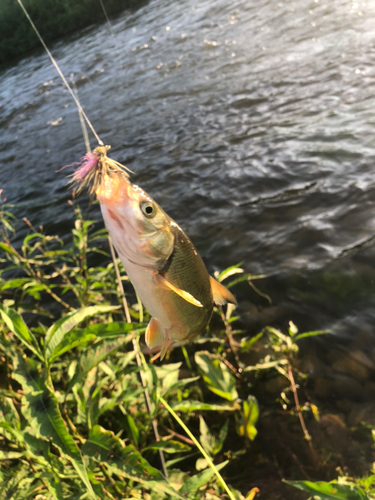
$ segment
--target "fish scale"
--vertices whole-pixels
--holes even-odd
[[[164,275],[167,280],[177,287],[188,292],[200,302],[203,307],[199,309],[176,294],[170,298],[177,303],[175,306],[182,309],[185,326],[185,330],[195,337],[203,333],[211,317],[213,309],[213,298],[209,276],[205,265],[188,236],[176,224],[175,231],[175,244],[174,249],[167,262],[168,267],[166,273],[161,269],[160,274]]]

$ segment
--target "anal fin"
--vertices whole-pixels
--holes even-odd
[[[200,301],[199,301],[193,297],[190,293],[180,289],[176,287],[166,279],[166,278],[159,274],[155,274],[154,278],[158,285],[165,289],[169,289],[171,290],[188,302],[198,307],[203,307],[203,306]]]
[[[220,283],[212,277],[210,275],[210,280],[213,297],[214,301],[216,305],[224,305],[228,302],[237,305],[237,301],[231,292]]]
[[[166,337],[164,328],[161,324],[156,318],[152,317],[147,327],[145,334],[145,341],[148,347],[151,349],[163,343]]]

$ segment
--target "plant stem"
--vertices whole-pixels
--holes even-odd
[[[166,428],[166,430],[172,434],[172,437],[175,437],[183,441],[189,445],[195,445],[194,441],[191,440],[180,434],[169,428]]]
[[[110,492],[103,487],[103,490],[106,495],[112,500],[116,500]]]
[[[33,470],[34,474],[37,474],[38,471],[37,470],[32,463],[31,459],[28,457],[26,457],[26,459],[28,462],[32,470]],[[48,486],[44,478],[40,477],[40,479],[43,484],[45,489],[48,491]]]
[[[234,342],[232,333],[232,329],[226,318],[225,314],[224,314],[222,306],[219,307],[221,317],[225,327],[225,332],[227,336],[231,350],[236,361],[237,367],[237,372],[240,376],[241,377],[242,370],[239,357],[234,347]]]
[[[292,370],[290,363],[288,365],[288,376],[291,383],[291,387],[293,392],[295,403],[296,408],[299,418],[302,430],[303,430],[304,436],[308,444],[313,457],[315,460],[315,450],[313,446],[311,437],[306,427],[302,413],[300,405],[296,386]]]
[[[147,409],[151,420],[154,433],[156,441],[159,442],[160,440],[160,436],[158,432],[157,422],[152,416],[152,407],[150,398],[145,378],[142,369],[139,372],[140,377],[142,386],[144,390],[144,395]],[[131,324],[131,320],[122,282],[120,275],[112,242],[109,237],[109,244],[114,265],[116,273],[118,284],[122,297],[123,305],[127,322]],[[142,364],[141,358],[139,352],[139,347],[136,339],[134,337],[132,341],[133,345],[133,349],[135,353],[137,365],[141,368]],[[168,472],[165,461],[163,450],[159,449],[159,455],[164,475],[167,480],[169,479]]]
[[[114,479],[109,475],[107,470],[102,462],[101,463],[100,461],[99,466],[105,477],[111,484],[114,489],[115,489],[117,494],[119,494],[122,498],[124,495],[124,494],[118,487]]]
[[[163,397],[159,395],[159,400],[166,408],[188,435],[200,451],[213,471],[228,494],[228,495],[231,500],[236,500],[233,494],[230,490],[228,486],[212,461],[201,445],[189,429],[180,418],[168,404]]]
[[[242,380],[242,376],[239,372],[227,359],[222,356],[219,356],[220,360],[233,372],[235,376],[241,380]]]
[[[121,294],[122,300],[123,305],[127,322],[131,324],[131,320],[127,302],[125,295],[123,286],[116,259],[116,257],[114,249],[112,242],[110,238],[108,238],[110,249],[111,254],[115,269],[118,285]]]
[[[63,413],[64,413],[64,417],[74,437],[80,441],[82,445],[83,444],[87,441],[81,436],[80,436],[77,430],[77,429],[69,417],[68,412],[66,409],[67,408],[64,408]]]
[[[26,272],[28,271],[31,276],[38,282],[42,285],[45,291],[50,295],[59,303],[64,307],[70,310],[70,306],[56,295],[48,286],[48,285],[44,283],[43,279],[41,279],[31,266],[30,263],[32,262],[38,264],[21,256],[13,246],[11,246],[12,249],[14,253],[19,260],[20,262],[24,263],[26,268]]]

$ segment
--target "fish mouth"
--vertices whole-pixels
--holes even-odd
[[[100,184],[96,191],[97,198],[100,203],[105,224],[118,252],[130,261],[139,259],[139,242],[141,239],[143,227],[139,225],[135,214],[134,205],[137,201],[134,195],[134,189],[132,184],[124,175],[115,173],[105,177]]]
[[[96,195],[98,200],[103,204],[114,203],[119,203],[124,202],[129,199],[131,183],[124,175],[115,174],[110,176],[106,176],[98,187],[96,191]]]

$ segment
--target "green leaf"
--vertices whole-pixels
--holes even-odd
[[[199,376],[179,380],[179,369],[183,363],[179,362],[179,363],[156,365],[152,365],[152,368],[145,373],[145,377],[146,381],[150,385],[154,383],[161,386],[161,394],[164,396],[169,393],[190,383],[199,379]]]
[[[162,450],[165,452],[170,454],[183,452],[190,451],[191,447],[178,441],[172,440],[165,440],[157,442],[156,442],[144,448],[143,451],[150,450]]]
[[[99,462],[104,462],[109,471],[117,475],[140,483],[144,486],[150,489],[154,489],[160,492],[168,493],[173,498],[178,498],[183,499],[180,494],[169,485],[162,474],[148,463],[132,445],[127,445],[110,431],[106,430],[99,425],[95,425],[90,432],[89,436],[82,449],[84,454]]]
[[[26,427],[22,432],[21,437],[22,437],[22,441],[26,446],[25,455],[36,460],[43,465],[47,467],[50,465],[49,460],[51,456],[50,449],[50,442],[47,442],[47,440],[41,437],[37,437],[30,432],[34,432],[30,427]],[[55,461],[59,461],[59,457],[53,455]],[[18,440],[21,442],[21,439]]]
[[[214,450],[214,454],[216,454],[220,452],[223,446],[228,434],[229,423],[229,419],[227,419],[222,427],[219,432],[217,437],[216,446]]]
[[[276,368],[281,365],[289,363],[288,362],[288,360],[284,359],[280,359],[273,361],[260,363],[255,365],[246,367],[243,371],[245,372],[252,371],[268,369],[272,368]]]
[[[134,401],[140,394],[144,392],[143,387],[131,387],[126,389],[114,397],[109,399],[103,398],[100,401],[99,408],[97,414],[98,418],[107,411],[117,406],[126,403],[124,402]],[[134,357],[135,355],[134,351],[129,353]],[[103,365],[100,366],[103,368]]]
[[[108,312],[116,309],[120,306],[112,306],[105,305],[101,306],[91,306],[85,307],[68,314],[59,320],[48,329],[45,342],[45,356],[48,361],[57,347],[62,341],[65,335],[78,325],[82,321],[97,314]]]
[[[17,255],[13,247],[7,245],[7,244],[0,242],[0,249],[7,253],[14,255]]]
[[[5,281],[4,284],[1,285],[0,289],[1,291],[6,290],[12,288],[20,288],[25,284],[30,282],[31,281],[35,281],[31,278],[13,278],[15,279],[10,279]]]
[[[22,434],[12,423],[3,421],[0,421],[0,430],[3,434],[2,430],[3,430],[11,434],[17,441],[22,442],[23,442],[23,438]]]
[[[332,333],[328,330],[318,330],[316,331],[306,332],[295,336],[293,340],[296,341],[297,341],[303,338],[311,337],[320,335]]]
[[[241,345],[241,351],[249,351],[254,344],[263,336],[263,332],[260,332],[260,333],[249,339],[242,342]]]
[[[19,467],[19,468],[12,471],[12,473],[3,475],[2,481],[0,482],[2,498],[13,500],[17,500],[18,496],[17,495],[20,489],[20,486],[25,478],[29,472],[23,468]]]
[[[0,450],[0,460],[4,460],[17,459],[21,458],[23,455],[23,453],[17,452],[11,452],[13,451],[5,452]]]
[[[235,387],[236,382],[226,365],[217,359],[213,358],[207,351],[202,351],[195,353],[195,360],[198,366],[200,372],[207,385],[208,389],[221,397],[230,401],[234,401],[239,397]]]
[[[224,281],[227,278],[235,274],[242,273],[245,271],[239,267],[242,265],[242,262],[238,264],[230,267],[221,272],[217,277],[217,280],[220,282]]]
[[[1,396],[8,398],[11,398],[20,399],[22,396],[18,393],[12,390],[11,390],[0,388],[0,402],[1,400]],[[1,413],[0,415],[1,417]]]
[[[61,482],[56,478],[54,478],[49,480],[45,478],[45,480],[47,483],[48,490],[51,494],[54,500],[64,500],[64,499]]]
[[[68,386],[67,393],[77,383],[81,381],[95,367],[117,351],[122,346],[128,342],[132,338],[132,334],[128,334],[127,336],[118,338],[110,342],[108,341],[104,341],[99,344],[96,344],[80,356],[73,376]]]
[[[283,480],[284,482],[298,489],[305,491],[314,497],[314,499],[325,500],[371,500],[364,491],[351,484],[339,484],[334,481],[330,482],[290,481]]]
[[[214,436],[210,431],[202,415],[199,416],[200,422],[200,441],[207,454],[212,457],[214,455],[213,451],[215,447],[215,442],[216,440]]]
[[[20,315],[15,311],[11,309],[4,305],[0,305],[0,313],[3,320],[11,332],[19,338],[39,359],[44,360],[38,344],[36,339],[32,333],[28,328]]]
[[[83,330],[82,335],[95,335],[97,338],[108,339],[112,337],[118,337],[129,333],[135,331],[140,334],[144,330],[146,329],[145,325],[137,323],[113,322],[107,324],[103,323],[99,323],[95,324],[89,326]]]
[[[258,403],[255,397],[250,395],[247,400],[243,402],[243,419],[242,423],[238,427],[238,431],[239,435],[245,436],[246,435],[250,440],[254,440],[258,432],[255,425],[259,417],[259,408]]]
[[[15,429],[20,429],[20,417],[13,402],[11,398],[7,397],[0,396],[0,422],[8,423]],[[4,433],[0,429],[0,434]]]
[[[65,353],[73,349],[74,348],[87,345],[91,341],[96,339],[95,335],[83,335],[81,331],[74,330],[66,334],[62,341],[54,350],[51,355],[49,359],[49,364],[52,364],[54,361]]]
[[[184,401],[171,404],[172,409],[175,411],[193,412],[194,411],[233,411],[239,408],[237,405],[230,406],[228,405],[221,405],[205,403],[198,401],[188,400],[184,400]]]
[[[136,424],[132,416],[128,414],[127,417],[127,421],[129,429],[131,434],[132,440],[134,443],[136,447],[138,447],[139,439],[139,429]]]
[[[37,363],[31,359],[23,358],[18,353],[14,360],[15,369],[12,377],[20,383],[26,395],[22,398],[23,408],[23,414],[31,426],[37,437],[40,436],[53,441],[54,446],[58,447],[70,460],[73,466],[81,479],[84,483],[90,495],[95,498],[80,451],[67,429],[63,420],[55,394],[45,385],[43,378],[43,374],[39,372]]]
[[[28,243],[31,240],[35,238],[44,239],[45,237],[43,234],[39,233],[34,233],[25,237],[23,243],[23,247],[29,246]]]
[[[200,414],[200,441],[203,447],[209,456],[213,457],[218,454],[221,450],[223,446],[225,440],[227,436],[229,420],[227,419],[220,431],[218,436],[214,435],[209,428],[206,423],[203,417]],[[199,459],[205,462],[204,467],[200,467],[199,471],[208,466],[208,462],[204,459]]]
[[[211,480],[215,473],[211,468],[209,468],[197,474],[185,481],[183,485],[179,491],[182,494],[187,494],[189,498],[194,497],[198,490],[202,487],[206,485]],[[228,464],[229,460],[228,460],[218,465],[216,465],[216,469],[219,471],[223,468]]]

